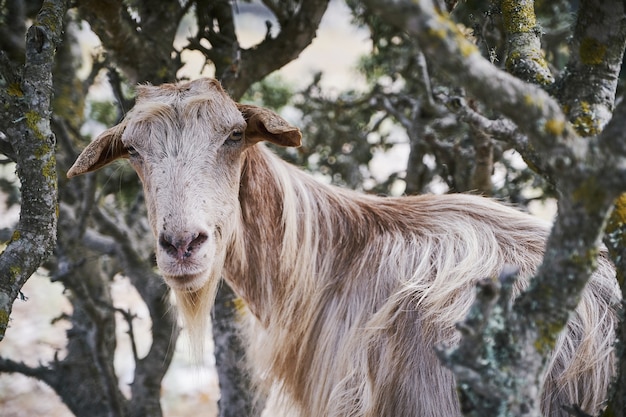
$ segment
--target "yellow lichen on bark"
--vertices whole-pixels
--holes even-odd
[[[7,89],[7,93],[11,96],[16,97],[23,97],[24,95],[20,85],[17,83],[10,83]]]
[[[614,209],[610,217],[609,221],[607,225],[607,231],[611,232],[615,230],[621,226],[626,225],[626,193],[620,195],[615,202]]]
[[[527,82],[533,83],[542,86],[548,86],[554,83],[554,78],[550,71],[541,46],[534,7],[534,2],[525,0],[520,1],[502,0],[501,5],[504,26],[507,38],[507,55],[505,66],[508,72]]]
[[[581,40],[579,50],[580,57],[582,62],[587,65],[600,65],[604,60],[607,48],[608,47],[595,39],[590,37],[586,37]]]
[[[41,129],[40,124],[43,120],[39,114],[35,111],[28,111],[25,115],[26,122],[26,126],[31,130],[37,139],[45,139]]]
[[[553,119],[549,119],[545,124],[545,131],[554,136],[560,136],[563,132],[565,129],[565,120]]]
[[[478,52],[478,49],[474,44],[467,40],[459,36],[458,40],[459,44],[459,49],[462,55],[466,58],[472,54]]]
[[[589,177],[580,184],[574,191],[572,196],[575,202],[582,203],[588,213],[597,213],[601,208],[606,197],[606,192],[595,177]]]
[[[9,268],[9,283],[12,284],[15,282],[22,271],[21,267],[17,266],[18,265],[14,265]]]
[[[605,230],[607,235],[606,237],[611,242],[607,245],[612,254],[613,258],[620,257],[619,253],[615,253],[616,248],[622,248],[626,247],[626,192],[617,198],[614,204],[614,208],[610,216]],[[617,268],[617,278],[620,285],[622,288],[624,286],[626,277],[621,269]]]
[[[537,323],[538,331],[537,338],[534,343],[534,346],[537,351],[542,354],[546,354],[554,349],[556,342],[557,337],[562,328],[563,327],[552,323]]]
[[[7,329],[9,320],[9,315],[5,310],[1,309],[0,310],[0,329],[3,331],[0,331],[0,340],[2,340],[4,332]]]
[[[584,137],[587,137],[597,135],[602,129],[601,121],[598,117],[591,104],[586,101],[580,101],[575,109],[569,109],[569,115],[573,126],[578,134]]]
[[[21,238],[21,234],[19,230],[15,230],[13,233],[10,241],[13,242],[19,240]]]
[[[501,3],[501,7],[503,15],[503,19],[506,31],[510,33],[521,33],[533,31],[536,26],[536,19],[534,9],[534,2],[526,0],[522,1],[508,0],[503,0]]]

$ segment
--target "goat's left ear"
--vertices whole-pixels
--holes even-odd
[[[294,147],[300,146],[302,136],[300,130],[296,127],[291,125],[280,116],[271,110],[257,106],[237,103],[239,109],[243,115],[247,123],[246,134],[246,138],[253,143],[264,140],[274,143],[281,146]]]
[[[113,127],[105,131],[95,139],[83,150],[67,173],[68,178],[94,171],[114,161],[114,160],[128,156],[128,152],[125,150],[121,140],[121,135],[125,127],[121,124]]]

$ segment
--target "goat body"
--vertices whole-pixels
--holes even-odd
[[[467,195],[433,195],[393,198],[373,197],[323,184],[278,158],[257,141],[267,140],[287,147],[300,145],[300,131],[269,110],[234,103],[214,80],[199,80],[189,83],[140,88],[136,105],[121,124],[106,131],[84,150],[67,176],[93,171],[119,157],[128,157],[143,182],[150,222],[157,240],[157,261],[165,279],[175,293],[184,320],[193,337],[200,341],[221,275],[246,302],[255,319],[248,335],[250,366],[272,393],[270,402],[280,415],[363,417],[386,416],[427,417],[460,415],[453,374],[438,361],[434,347],[458,344],[459,335],[454,326],[464,318],[473,302],[475,283],[486,277],[497,277],[506,263],[518,267],[520,276],[514,292],[519,294],[541,261],[548,230],[547,223],[485,198]],[[602,256],[567,327],[558,340],[543,383],[542,406],[545,416],[565,416],[562,405],[578,404],[588,413],[597,414],[602,408],[615,366],[613,346],[620,294],[611,264]]]

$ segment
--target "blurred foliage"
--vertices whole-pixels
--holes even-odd
[[[329,96],[320,86],[322,74],[317,74],[311,85],[294,96],[293,105],[303,115],[300,124],[304,138],[304,145],[291,161],[302,166],[310,171],[317,172],[337,184],[357,189],[362,189],[365,181],[371,178],[368,165],[376,151],[385,149],[388,145],[386,135],[375,139],[369,134],[372,130],[370,125],[376,114],[376,109],[371,107],[366,97],[362,97],[355,91],[343,91],[336,97]]]
[[[272,108],[278,111],[288,104],[293,92],[293,87],[291,86],[279,76],[275,74],[269,76],[251,86],[242,98],[242,102],[254,103]]]
[[[304,135],[303,147],[298,150],[277,150],[288,160],[320,174],[333,183],[380,194],[436,192],[478,192],[511,202],[523,208],[534,200],[543,200],[556,196],[553,187],[528,167],[508,144],[491,139],[493,158],[492,183],[490,189],[475,189],[471,180],[475,171],[477,134],[449,108],[458,98],[471,99],[464,96],[464,91],[454,88],[444,76],[429,73],[426,63],[422,61],[419,45],[411,38],[386,25],[375,15],[370,14],[358,0],[346,0],[353,13],[353,23],[370,30],[372,47],[371,54],[362,57],[357,68],[367,84],[361,89],[329,94],[321,88],[323,74],[318,74],[309,86],[297,92],[277,77],[271,77],[255,85],[248,94],[252,101],[280,110],[288,105],[298,110],[301,118],[299,123]],[[458,3],[452,14],[461,31],[478,46],[483,56],[502,69],[507,54],[499,2],[469,0]],[[538,23],[542,31],[542,47],[555,77],[563,70],[568,58],[568,38],[578,5],[578,0],[536,1],[535,6]],[[372,171],[372,160],[375,154],[388,151],[395,146],[411,147],[406,163],[393,159],[388,160],[390,176],[382,179]],[[477,111],[491,118],[498,117],[477,103],[473,103]]]
[[[358,78],[364,81],[358,88],[329,93],[323,87],[324,73],[317,74],[309,86],[299,89],[273,74],[252,85],[241,100],[269,107],[286,114],[304,133],[303,147],[296,149],[276,148],[281,156],[331,183],[382,195],[436,192],[480,192],[523,207],[533,200],[542,200],[555,195],[549,184],[527,167],[510,145],[487,138],[492,160],[491,180],[486,188],[477,190],[472,180],[476,172],[478,148],[485,145],[479,133],[460,119],[454,104],[462,98],[486,117],[498,117],[464,95],[464,91],[452,86],[445,76],[430,72],[416,41],[382,22],[357,0],[345,0],[353,13],[353,23],[370,30],[371,53],[362,57],[358,64]],[[57,252],[59,265],[48,266],[58,277],[69,272],[65,269],[100,255],[79,253],[70,236],[82,228],[97,226],[99,233],[111,233],[116,224],[124,234],[123,239],[132,240],[134,250],[145,258],[152,252],[140,183],[129,165],[121,161],[104,168],[99,174],[69,183],[60,177],[60,201],[72,204],[77,220],[70,218],[62,229],[67,236]],[[110,56],[94,57],[94,67],[85,79],[78,79],[76,71],[83,58],[71,47],[66,57],[59,50],[59,68],[55,72],[58,99],[55,104],[56,125],[61,166],[71,163],[75,152],[91,140],[91,134],[83,134],[81,126],[97,123],[106,127],[114,125],[132,105],[133,88]],[[458,3],[452,14],[460,30],[477,45],[482,54],[497,66],[504,68],[506,46],[498,1],[466,0]],[[562,71],[568,58],[567,42],[578,1],[573,0],[535,1],[537,17],[542,30],[542,46],[554,75]],[[206,11],[223,17],[224,33],[216,32],[219,19],[211,17],[205,32],[197,29],[195,47],[232,70],[231,41],[225,34],[234,25],[218,12],[231,9],[218,7]],[[0,192],[5,194],[7,207],[20,203],[19,182],[13,179],[11,163],[0,160]],[[104,82],[104,69],[117,102],[90,97],[82,85]],[[147,13],[161,3],[133,0],[125,2],[131,17],[138,17],[140,9]],[[284,7],[283,23],[292,18],[295,2],[265,1],[277,11]],[[27,0],[10,4],[25,6],[30,20],[40,5],[40,1]],[[6,1],[0,0],[0,30],[10,22]],[[216,41],[221,39],[226,47],[218,51],[205,49],[209,35]],[[98,219],[81,220],[94,206],[101,212]],[[186,34],[194,22],[189,17],[178,30]],[[377,171],[381,158],[386,161],[385,177]],[[168,62],[169,48],[164,62],[175,63],[180,51],[171,52],[172,62]],[[166,79],[173,79],[176,72],[165,66]],[[11,58],[19,62],[21,49],[16,48]],[[151,79],[145,67],[141,82]],[[259,62],[251,62],[241,66],[256,67]],[[230,2],[236,10],[242,2]],[[262,57],[264,62],[276,62],[266,56]],[[158,55],[154,46],[150,54]]]
[[[357,0],[346,0],[353,14],[353,23],[368,29],[371,35],[371,54],[363,56],[358,64],[359,75],[365,80],[362,88],[330,94],[322,88],[323,73],[317,74],[311,84],[300,91],[276,75],[271,75],[251,86],[242,100],[282,111],[287,107],[299,115],[297,122],[304,135],[303,147],[296,149],[276,149],[284,158],[322,176],[332,183],[379,194],[475,191],[469,181],[473,172],[476,151],[472,130],[448,109],[450,102],[465,95],[463,91],[451,87],[445,77],[429,73],[417,43],[412,39],[383,23]],[[553,190],[543,179],[532,172],[506,144],[493,141],[493,185],[491,189],[477,191],[524,206],[530,201],[553,196]],[[461,29],[495,65],[503,67],[506,50],[498,1],[467,0],[458,3],[452,14]],[[577,0],[536,1],[535,8],[542,31],[543,48],[554,73],[561,71],[567,59],[567,39],[577,6]],[[102,195],[117,194],[123,203],[133,205],[139,191],[137,183],[121,164],[107,168]],[[106,126],[114,125],[121,116],[120,106],[109,101],[91,99],[88,104],[88,119]],[[404,160],[388,159],[388,175],[385,179],[372,170],[372,160],[397,146],[409,147]],[[0,188],[8,195],[7,204],[14,204],[19,193],[14,182],[2,179]],[[132,88],[120,81],[120,90],[127,92]],[[479,108],[482,113],[490,116],[485,109]],[[114,177],[118,180],[111,182],[106,179]]]
[[[107,101],[92,100],[89,103],[90,110],[89,117],[92,120],[102,124],[104,126],[111,126],[115,125],[118,121],[119,117],[118,111],[118,107],[114,103]]]
[[[255,84],[244,99],[279,110],[287,106],[298,111],[300,118],[298,122],[304,136],[302,149],[277,149],[284,158],[322,176],[333,183],[380,194],[439,192],[478,192],[506,200],[523,207],[533,200],[542,200],[555,195],[552,187],[525,165],[519,156],[509,145],[490,139],[493,157],[492,181],[489,189],[475,189],[471,180],[476,168],[476,133],[450,109],[455,100],[465,98],[463,91],[452,87],[445,77],[429,73],[418,44],[414,40],[381,22],[376,15],[369,14],[359,1],[347,0],[356,24],[369,29],[371,35],[372,53],[361,58],[357,69],[365,82],[363,88],[330,94],[321,89],[323,74],[318,74],[310,85],[298,92],[276,76]],[[502,67],[506,48],[498,2],[461,1],[452,14],[462,31],[478,45],[483,55]],[[567,31],[572,21],[575,1],[537,2],[538,19],[543,29],[547,57],[554,66],[553,71],[560,71],[567,59]],[[372,160],[376,154],[385,153],[394,147],[410,148],[405,162],[397,159],[398,150],[395,158],[387,160],[389,176],[383,179],[373,171]],[[497,117],[475,103],[478,111],[490,117]]]

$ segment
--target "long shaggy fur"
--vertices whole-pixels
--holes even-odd
[[[198,80],[185,84],[140,88],[137,104],[123,123],[104,132],[83,152],[67,175],[72,176],[97,169],[119,157],[129,157],[143,182],[151,225],[159,241],[157,261],[167,283],[174,289],[181,313],[196,345],[200,347],[219,280],[223,276],[246,302],[252,318],[248,334],[250,366],[271,397],[269,416],[312,417],[452,417],[460,415],[453,374],[441,365],[433,348],[457,344],[460,337],[454,326],[464,319],[474,299],[476,281],[498,276],[506,263],[517,267],[521,276],[513,293],[519,294],[541,261],[549,226],[535,218],[482,197],[466,195],[431,195],[396,198],[374,197],[317,183],[313,178],[276,157],[256,141],[269,140],[287,147],[299,144],[299,131],[268,110],[234,103],[214,80]],[[615,369],[613,347],[617,310],[621,297],[612,267],[603,254],[568,325],[555,346],[543,384],[542,407],[546,417],[566,417],[562,405],[579,405],[587,414],[599,414]]]
[[[453,375],[440,364],[433,347],[458,343],[455,324],[463,319],[473,301],[476,281],[484,277],[497,277],[505,263],[518,266],[521,277],[514,292],[519,293],[541,260],[549,225],[530,216],[484,198],[466,195],[424,196],[405,198],[378,198],[322,185],[257,145],[246,152],[240,192],[241,218],[226,262],[225,277],[248,303],[259,324],[251,335],[249,355],[254,368],[271,387],[273,402],[284,416],[459,416]],[[613,341],[619,295],[611,265],[603,256],[566,331],[559,339],[544,382],[543,407],[545,416],[566,416],[561,406],[575,404],[594,415],[602,406],[614,368]]]

